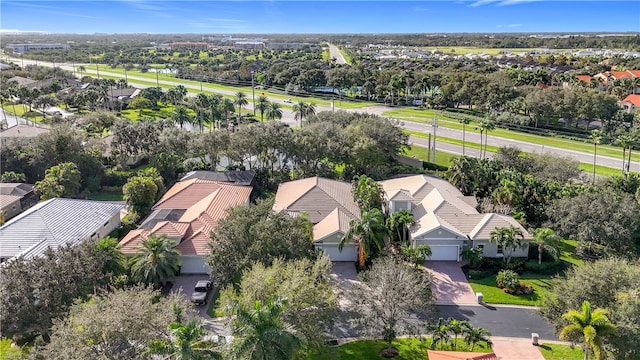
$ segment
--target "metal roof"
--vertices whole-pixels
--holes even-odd
[[[41,255],[50,247],[54,249],[67,244],[74,245],[89,238],[108,221],[126,207],[124,202],[99,201],[59,198],[54,198],[38,204],[12,219],[0,228],[0,257],[7,259],[20,255],[29,258]]]

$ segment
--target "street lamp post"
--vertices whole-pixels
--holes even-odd
[[[251,78],[252,92],[253,110],[253,114],[255,118],[256,112],[255,96],[254,77],[254,70],[251,70]]]

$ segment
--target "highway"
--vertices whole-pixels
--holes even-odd
[[[515,146],[528,153],[545,153],[572,158],[580,162],[589,164],[593,163],[593,153],[547,146],[543,143],[532,143],[488,135],[488,144],[494,146]],[[401,120],[401,126],[405,129],[427,133],[433,133],[433,125]],[[596,164],[612,168],[622,169],[622,159],[597,155]],[[369,107],[354,109],[342,109],[351,112],[361,112],[379,115],[394,108],[382,105],[377,105]],[[462,140],[462,131],[438,126],[437,131],[438,136]],[[462,154],[462,146],[437,142],[437,151],[443,151],[458,155]],[[178,79],[174,80],[159,80],[159,84],[171,86],[182,85],[191,90],[200,91],[200,85],[194,84],[187,84]],[[130,84],[142,88],[151,86],[140,82],[154,82],[150,79],[128,74],[127,79]],[[293,111],[283,108],[283,116],[282,121],[290,125],[300,125],[295,121]],[[205,83],[203,90],[220,94],[234,96],[235,91],[207,87]],[[411,136],[409,141],[415,145],[427,147],[428,139]],[[466,141],[477,143],[481,142],[478,133],[467,132]],[[113,77],[124,78],[123,74],[101,70],[99,75]],[[25,65],[30,64],[36,64],[37,61],[8,58],[19,65],[23,61]],[[75,64],[76,68],[84,65],[87,73],[96,74],[96,70],[91,68],[90,64]],[[640,162],[632,161],[630,167],[631,171],[640,172]],[[60,64],[55,65],[67,71],[73,71],[72,65],[66,63]],[[467,147],[465,154],[471,156],[478,156],[479,151]],[[37,65],[53,67],[53,63],[38,61]],[[317,106],[317,111],[331,111],[331,107]],[[283,99],[269,98],[270,101],[285,104]],[[253,105],[250,100],[247,109],[253,109]],[[341,110],[337,104],[336,110]],[[195,96],[191,92],[189,96]]]

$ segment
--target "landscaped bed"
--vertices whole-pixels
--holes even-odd
[[[509,294],[496,286],[496,275],[491,276],[478,279],[470,278],[468,280],[475,294],[479,292],[483,294],[483,300],[485,303],[539,306],[545,297],[551,284],[551,280],[552,276],[548,275],[534,274],[521,274],[520,279],[525,285],[529,285],[533,287],[535,293],[528,295],[515,295]]]

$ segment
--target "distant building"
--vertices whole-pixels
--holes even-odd
[[[265,43],[261,41],[238,41],[234,43],[234,48],[239,49],[257,50],[264,49],[265,47]]]
[[[179,50],[183,49],[194,50],[208,50],[209,46],[209,44],[205,42],[174,42],[170,44],[170,48],[173,50]]]
[[[49,50],[69,49],[71,47],[66,44],[10,44],[6,47],[14,53],[20,54],[32,51]]]
[[[19,124],[20,125],[13,126],[4,131],[0,132],[0,144],[4,145],[9,144],[14,144],[27,145],[31,143],[38,135],[48,133],[51,129],[44,127],[34,126]]]
[[[618,102],[618,105],[622,107],[625,111],[629,112],[629,113],[638,111],[639,108],[640,110],[640,95],[636,94],[631,94],[621,101]]]

